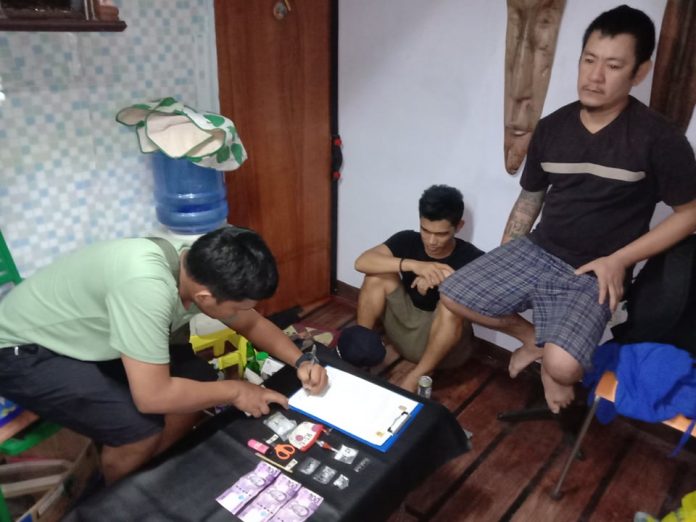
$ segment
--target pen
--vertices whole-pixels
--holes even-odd
[[[289,473],[292,473],[292,467],[294,467],[294,463],[292,466],[285,466],[257,452],[256,455],[258,457],[262,460],[271,464]]]
[[[308,375],[309,380],[311,381],[312,370],[313,370],[315,364],[321,364],[316,355],[316,343],[312,343],[312,347],[310,352],[305,352],[304,357],[310,364],[310,367]],[[310,387],[306,383],[304,387],[309,393]],[[307,359],[307,353],[310,356]]]
[[[320,363],[316,355],[316,343],[312,343],[312,348],[310,354],[311,357],[310,362],[312,368],[310,368],[310,377],[313,368],[315,364],[320,364]]]
[[[315,363],[319,363],[319,361],[316,355],[316,345],[317,344],[313,343],[311,353],[311,362],[313,366]]]

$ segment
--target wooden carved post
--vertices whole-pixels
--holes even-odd
[[[508,174],[514,174],[520,166],[526,154],[532,133],[540,117],[547,90],[554,57],[561,17],[565,6],[565,0],[507,0],[508,13],[506,37],[505,76],[504,139],[505,166]]]
[[[696,2],[689,0],[668,0],[663,18],[655,64],[650,103],[651,107],[664,115],[678,126],[682,131],[686,131],[690,121],[696,101]]]

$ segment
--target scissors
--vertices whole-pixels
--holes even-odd
[[[290,444],[278,444],[274,446],[274,450],[277,457],[282,460],[286,460],[290,458],[296,451],[295,447]]]

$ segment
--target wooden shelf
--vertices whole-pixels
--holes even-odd
[[[81,32],[120,32],[125,30],[127,26],[124,21],[110,21],[88,20],[58,18],[36,19],[28,18],[24,19],[12,18],[0,19],[0,31],[27,31],[40,32],[44,31]]]

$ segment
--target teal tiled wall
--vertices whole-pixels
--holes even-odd
[[[122,33],[60,33],[0,32],[0,78],[6,99],[0,106],[0,226],[22,274],[26,276],[63,253],[97,240],[151,234],[159,228],[154,212],[150,156],[140,153],[134,131],[115,122],[114,117],[118,110],[139,101],[174,96],[195,109],[217,111],[216,70],[212,0],[120,0],[115,3],[128,27]]]

